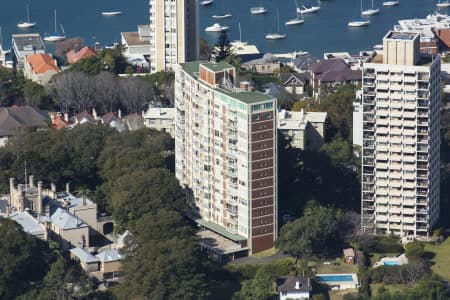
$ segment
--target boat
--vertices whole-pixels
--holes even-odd
[[[348,27],[359,27],[368,26],[370,24],[370,20],[369,20],[362,18],[357,18],[359,19],[355,19],[351,20],[348,24]]]
[[[203,6],[207,6],[213,4],[214,0],[204,0],[199,3]]]
[[[256,7],[252,7],[251,10],[250,8],[251,14],[256,15],[266,14],[269,11],[264,7],[262,5],[262,0],[260,0],[260,6]]]
[[[372,1],[372,7],[370,9],[364,10],[361,11],[361,15],[365,16],[372,15],[379,13],[380,9],[376,8],[374,8],[374,4],[373,0]]]
[[[450,2],[448,0],[444,1],[439,0],[439,2],[435,5],[438,7],[450,7]]]
[[[314,13],[320,10],[320,6],[311,6],[302,4],[302,6],[296,9],[298,14],[303,14]]]
[[[399,4],[399,1],[385,1],[384,3],[383,1],[383,6],[394,6]]]
[[[281,34],[279,28],[279,13],[277,9],[277,31],[276,33],[272,33],[266,34],[265,39],[269,40],[273,40],[284,39],[286,38],[286,34]]]
[[[57,32],[57,27],[56,14],[56,10],[54,10],[54,33],[50,34],[48,34],[44,37],[44,41],[51,42],[55,42],[64,40],[66,37],[62,25],[60,25],[61,29],[61,34]]]
[[[122,11],[104,11],[106,12],[101,12],[101,15],[106,16],[114,16],[121,15],[122,13]]]
[[[220,19],[231,18],[232,16],[232,14],[230,13],[225,13],[224,0],[222,2],[222,14],[220,15],[213,15],[212,18],[216,19]]]
[[[33,27],[38,23],[34,22],[31,22],[30,19],[29,9],[29,5],[27,3],[26,7],[27,15],[27,21],[18,23],[16,27],[24,29]]]
[[[304,22],[303,14],[299,14],[302,16],[301,17],[300,19],[298,16],[299,15],[298,13],[295,19],[291,19],[285,22],[286,27],[287,26],[303,24]],[[296,9],[298,9],[298,6],[296,0],[295,3]]]
[[[223,32],[228,30],[230,28],[227,26],[222,26],[218,23],[214,23],[214,24],[205,28],[205,31],[208,32]]]

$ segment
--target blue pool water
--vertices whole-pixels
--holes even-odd
[[[353,279],[352,275],[319,275],[321,276],[316,276],[317,279],[322,282],[352,282],[353,280]]]
[[[385,266],[396,266],[400,265],[400,262],[396,261],[386,261],[382,264]]]

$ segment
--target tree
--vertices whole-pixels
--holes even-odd
[[[166,169],[161,169],[153,168],[146,171],[136,171],[117,178],[113,184],[113,191],[111,197],[112,211],[114,219],[120,226],[127,226],[130,222],[134,222],[138,220],[145,214],[150,212],[154,212],[159,209],[168,207],[173,208],[183,208],[184,197],[182,197],[178,182],[172,174]]]
[[[201,37],[200,36],[199,45],[199,59],[204,60],[208,60],[211,54],[211,49],[207,42],[205,38]]]
[[[82,72],[87,74],[90,75],[96,75],[100,73],[101,71],[105,69],[101,58],[97,56],[92,56],[82,59],[75,63],[70,65],[68,71]]]
[[[294,221],[284,225],[281,229],[280,236],[276,243],[277,247],[284,251],[289,253],[295,257],[297,262],[302,257],[314,257],[312,256],[324,257],[338,253],[341,249],[342,239],[339,228],[339,220],[335,209],[319,206],[313,206],[305,209],[304,216]]]
[[[49,256],[45,254],[45,244],[23,232],[19,225],[14,221],[0,217],[0,299],[12,299],[30,289],[31,282],[38,280],[43,277],[48,269]],[[41,257],[37,256],[41,251],[43,252]]]
[[[158,300],[187,299],[207,299],[210,294],[208,287],[208,279],[205,273],[202,256],[197,243],[192,237],[193,233],[180,214],[174,210],[160,209],[141,216],[131,228],[131,237],[126,241],[127,245],[124,250],[125,260],[122,265],[125,281],[115,292],[119,299],[153,299]]]
[[[227,32],[221,32],[215,44],[213,51],[213,56],[216,62],[219,62],[226,59],[231,53],[231,49],[230,42],[226,33]]]
[[[119,89],[120,101],[123,107],[125,108],[127,113],[140,113],[145,107],[153,98],[153,88],[151,84],[147,81],[141,78],[135,77],[127,77],[119,80]]]
[[[405,245],[405,255],[406,255],[408,259],[413,259],[422,257],[424,254],[424,244],[419,242],[411,242]]]
[[[52,109],[54,105],[51,99],[48,95],[44,87],[30,80],[25,80],[23,87],[24,104],[28,105],[42,109]]]
[[[233,296],[233,300],[267,300],[271,298],[276,295],[275,291],[273,287],[273,283],[274,279],[273,274],[269,268],[262,267],[257,270],[255,275],[253,279],[249,280],[243,282],[241,290]]]

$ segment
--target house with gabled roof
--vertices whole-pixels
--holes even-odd
[[[69,51],[66,55],[67,61],[69,64],[73,64],[83,59],[90,58],[88,57],[93,57],[97,55],[95,51],[89,47],[87,46],[84,47],[77,51],[73,49]]]
[[[284,87],[287,92],[292,94],[299,95],[303,95],[305,92],[305,88],[309,80],[305,74],[303,73],[280,73],[279,76],[280,81],[282,86]]]
[[[32,81],[44,86],[48,85],[49,82],[53,76],[60,72],[60,70],[55,59],[49,54],[37,53],[38,54],[29,55],[25,57],[24,64],[24,74],[25,78],[32,80]]]
[[[314,96],[319,97],[324,92],[332,92],[336,90],[337,86],[345,84],[352,84],[359,85],[362,81],[362,71],[358,69],[355,70],[342,59],[332,58],[334,59],[325,59],[312,64],[310,67],[311,77],[311,81],[313,85]]]

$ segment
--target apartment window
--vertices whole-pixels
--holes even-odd
[[[258,114],[254,114],[256,115],[252,115],[252,121],[259,121],[260,119]]]

